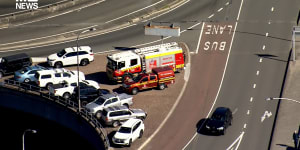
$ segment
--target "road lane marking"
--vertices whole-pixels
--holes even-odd
[[[235,108],[233,112],[232,111],[233,116],[238,110],[238,108]]]
[[[257,77],[258,76],[260,72],[259,69],[256,73]]]
[[[274,11],[274,7],[272,7],[271,10],[272,13]]]
[[[251,114],[250,113],[250,110],[247,110],[247,115]]]
[[[260,64],[262,62],[262,58],[260,58],[259,60]]]
[[[251,97],[250,100],[251,103],[253,101],[253,97]]]
[[[266,36],[267,38],[269,34],[269,33],[267,31]]]
[[[243,136],[245,132],[243,131],[239,136],[226,150],[237,150],[242,140]],[[237,145],[236,146],[236,147],[233,146]]]
[[[256,84],[253,84],[253,88],[255,89],[256,88]]]
[[[222,11],[223,9],[223,7],[219,9],[218,12]]]
[[[271,24],[271,20],[269,20],[268,22],[269,26]]]
[[[244,124],[244,127],[242,128],[246,129],[247,125],[248,124]]]
[[[262,49],[265,50],[265,45],[263,45]]]
[[[213,14],[208,17],[209,19],[213,17],[215,15]]]
[[[272,112],[270,111],[271,112],[266,111],[265,112],[261,118],[261,122],[263,122],[266,118],[270,118],[272,116]]]
[[[229,3],[228,1],[225,5],[227,5],[225,6],[229,5]]]
[[[202,35],[205,22],[204,24],[203,22],[201,30],[199,35],[198,42],[196,49],[196,54],[198,54],[198,50],[199,48]]]

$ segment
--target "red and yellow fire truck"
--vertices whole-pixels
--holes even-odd
[[[106,73],[110,80],[117,81],[123,81],[133,77],[135,75],[141,73],[146,73],[151,72],[153,68],[166,66],[170,66],[174,71],[181,71],[184,67],[184,54],[182,48],[178,46],[177,42],[171,42],[173,43],[168,43],[152,46],[137,49],[129,51],[116,53],[114,54],[109,54],[107,57],[108,60],[106,68]]]

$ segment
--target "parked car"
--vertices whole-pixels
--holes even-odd
[[[113,106],[120,106],[125,105],[123,106],[129,107],[130,104],[131,106],[133,102],[132,101],[133,97],[125,93],[118,94],[114,93],[112,94],[105,94],[101,96],[100,96],[93,101],[89,103],[85,106],[89,112],[93,114],[94,114],[99,120],[101,116],[101,112],[104,110],[102,109]]]
[[[139,119],[134,119],[132,118],[128,120],[123,124],[122,124],[113,137],[112,140],[113,143],[119,145],[125,145],[130,147],[133,141],[134,142],[136,139],[141,138],[142,138],[144,131],[145,127],[143,121]]]
[[[232,115],[232,111],[228,108],[224,107],[218,107],[213,113],[211,117],[207,119],[206,128],[209,132],[214,133],[218,133],[224,135],[228,126],[230,126],[232,123],[232,119],[233,119]]]
[[[106,94],[110,93],[110,91],[106,89],[97,89],[93,87],[89,86],[90,87],[80,87],[80,95],[81,105],[84,106],[88,103],[93,101],[100,96],[104,94]],[[78,89],[79,88],[75,87],[74,92],[72,94],[71,99],[77,102],[78,100]]]
[[[68,47],[70,48],[66,48],[57,53],[49,55],[47,58],[47,61],[49,65],[54,67],[56,68],[60,68],[67,65],[73,65],[77,64],[77,47]],[[88,64],[92,61],[94,61],[94,54],[90,46],[80,46],[78,49],[78,57],[80,65],[84,66]]]
[[[37,65],[33,66],[28,66],[21,69],[22,70],[15,71],[14,76],[14,80],[18,81],[19,82],[23,82],[27,83],[31,82],[35,80],[35,77],[34,76],[37,71],[44,70],[45,70],[49,69],[44,67]]]
[[[61,83],[65,81],[70,82],[74,82],[78,81],[78,72],[76,71],[72,71],[68,70],[61,68],[63,69],[59,69],[45,70],[37,71],[35,75],[35,80],[36,84],[40,87],[45,87],[48,89],[54,84],[56,84]],[[84,72],[79,72],[79,79],[80,81],[85,80],[85,75],[82,73]]]
[[[65,99],[70,99],[72,94],[74,91],[74,90],[78,85],[78,81],[70,82],[65,81],[65,82],[60,83],[56,84],[53,84],[49,89],[49,93],[54,95],[57,96],[63,97]],[[80,88],[95,88],[97,90],[101,89],[100,88],[99,84],[95,81],[91,80],[83,80],[79,82]]]
[[[128,107],[124,106],[114,106],[110,107],[103,109],[101,117],[101,121],[102,121],[107,125],[111,125],[114,127],[116,127],[120,125],[122,121],[123,122],[126,121],[131,118],[137,118],[143,120],[146,118],[147,114],[147,113],[140,109],[129,109]]]
[[[5,75],[12,74],[16,71],[22,69],[23,67],[30,66],[32,65],[32,61],[30,57],[25,53],[19,53],[21,54],[17,54],[4,57],[1,58],[0,67],[0,78],[1,78]]]

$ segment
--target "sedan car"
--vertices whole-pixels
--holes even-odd
[[[211,117],[207,119],[206,128],[206,130],[212,133],[217,133],[219,134],[224,135],[227,128],[227,127],[231,125],[233,117],[232,118],[232,113],[230,109],[225,107],[218,107],[213,113]]]
[[[19,82],[23,82],[28,83],[35,80],[35,77],[34,76],[37,71],[43,70],[47,70],[47,68],[37,65],[33,66],[31,66],[25,67],[20,70],[16,71],[14,74],[14,79]]]
[[[138,119],[132,119],[134,118],[127,120],[118,130],[113,137],[112,140],[114,144],[123,145],[131,146],[131,143],[137,139],[142,137],[144,130],[144,124],[142,120]]]

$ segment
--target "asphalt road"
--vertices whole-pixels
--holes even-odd
[[[242,142],[236,142],[234,146],[239,146],[239,149],[267,149],[269,142],[274,119],[276,105],[268,104],[265,100],[266,97],[279,97],[283,80],[286,63],[291,45],[289,40],[291,39],[291,27],[295,25],[299,3],[297,0],[292,0],[287,3],[283,1],[248,1],[244,0],[225,74],[223,82],[216,102],[214,108],[218,106],[226,106],[231,108],[234,112],[234,120],[233,125],[228,130],[225,136],[209,136],[200,134],[196,134],[194,139],[185,149],[227,149],[239,136]],[[189,84],[181,101],[174,113],[156,136],[150,142],[145,149],[182,149],[193,136],[197,130],[196,126],[199,121],[206,117],[215,99],[220,84],[229,48],[222,52],[214,51],[205,56],[202,49],[197,49],[198,40],[202,25],[200,21],[215,21],[221,23],[235,24],[236,18],[240,7],[241,1],[234,1],[230,4],[226,5],[227,1],[204,1],[192,0],[176,10],[155,19],[153,21],[176,22],[180,23],[183,32],[180,38],[172,38],[164,40],[164,42],[173,41],[179,41],[186,42],[192,52],[200,52],[192,56],[192,70]],[[80,39],[80,45],[91,45],[95,52],[101,52],[120,47],[140,47],[152,41],[159,40],[159,37],[149,36],[145,36],[143,32],[143,23],[123,30],[87,39]],[[26,50],[31,56],[44,56],[57,51],[65,47],[76,46],[76,42],[69,42],[67,43]],[[265,111],[272,112],[271,118],[265,118],[262,123],[260,118],[264,115]],[[184,30],[194,25],[193,30]],[[1,53],[1,56],[7,55],[10,53]],[[229,35],[225,40],[231,41]],[[150,44],[156,44],[161,42],[159,41]],[[202,77],[210,80],[203,80]],[[211,37],[211,41],[215,37]],[[178,120],[185,119],[180,122]],[[198,94],[202,95],[203,99]],[[194,106],[190,108],[187,106]]]

